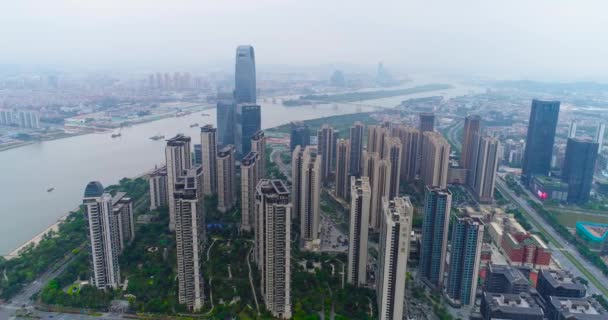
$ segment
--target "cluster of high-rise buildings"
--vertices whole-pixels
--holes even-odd
[[[160,72],[153,74],[149,74],[148,77],[146,86],[151,89],[162,90],[182,90],[199,89],[203,87],[203,83],[202,78],[198,77],[192,77],[189,72],[176,72],[172,75],[169,73],[161,73]]]
[[[0,109],[0,125],[7,126],[15,126],[23,128],[36,129],[40,128],[39,111],[25,110]]]
[[[571,124],[568,134],[564,160],[561,171],[552,170],[555,139],[560,107],[560,101],[549,101],[533,100],[531,110],[522,162],[522,182],[527,186],[542,200],[551,199],[568,203],[585,204],[589,199],[593,181],[593,176],[596,169],[596,163],[603,141],[605,128],[604,124],[600,123],[594,139],[585,139],[576,136],[576,121]]]

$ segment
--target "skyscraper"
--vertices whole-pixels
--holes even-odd
[[[380,236],[378,266],[378,273],[376,290],[379,315],[379,320],[399,320],[403,319],[406,274],[410,240],[411,227],[413,216],[413,207],[408,197],[397,197],[390,201],[385,197],[383,201],[383,214],[382,225],[380,229]]]
[[[371,190],[369,180],[367,177],[356,178],[351,176],[351,201],[349,227],[348,269],[347,276],[347,282],[356,286],[363,286],[367,284],[366,272],[367,268],[368,234],[368,227],[371,204]]]
[[[353,176],[360,176],[362,168],[363,139],[364,135],[364,130],[365,126],[361,122],[357,121],[349,129],[350,151],[349,175]]]
[[[419,141],[419,130],[408,126],[399,125],[392,128],[392,135],[399,138],[402,144],[402,150],[400,174],[402,181],[412,181],[416,178],[417,168]]]
[[[261,129],[261,110],[260,105],[248,103],[237,104],[236,111],[236,133],[235,137],[236,147],[236,151],[239,156],[243,156],[251,151],[251,139],[253,135]]]
[[[118,258],[121,250],[119,231],[119,217],[114,215],[112,204],[112,197],[109,193],[105,193],[101,183],[94,181],[87,184],[84,193],[83,203],[86,211],[86,219],[88,222],[88,236],[90,244],[91,255],[90,260],[92,268],[92,273],[91,284],[99,289],[119,288],[121,280]]]
[[[133,200],[124,192],[116,192],[115,196],[112,199],[113,216],[116,217],[118,225],[119,245],[120,253],[135,237],[135,227],[133,207]]]
[[[448,271],[448,279],[446,285],[447,297],[457,304],[466,305],[471,305],[475,303],[475,298],[477,290],[477,282],[479,274],[481,251],[483,241],[484,225],[481,219],[465,216],[457,217],[453,223],[450,256]]]
[[[379,126],[377,125],[368,125],[367,128],[367,142],[366,149],[365,151],[369,153],[374,152],[378,152],[379,147],[377,146],[378,138],[378,130]]]
[[[336,159],[335,182],[335,192],[336,196],[345,200],[347,199],[350,186],[349,172],[350,166],[349,167],[350,157],[350,141],[343,139],[338,139],[336,147]]]
[[[260,179],[266,177],[266,140],[264,131],[260,130],[254,133],[251,137],[251,151],[257,153],[259,159],[258,166],[259,166],[258,173]]]
[[[423,134],[422,157],[423,161],[421,161],[420,172],[421,178],[426,186],[437,186],[441,188],[446,188],[447,184],[447,173],[449,165],[450,145],[440,133],[436,132],[426,132]]]
[[[289,202],[289,192],[281,180],[261,179],[257,185],[256,200],[256,213],[258,225],[256,229],[256,246],[258,253],[258,266],[260,270],[260,285],[266,308],[275,318],[287,319],[291,318],[291,299],[290,288],[291,274],[290,270],[291,220],[291,206]]]
[[[167,166],[162,166],[149,174],[149,180],[150,202],[150,210],[155,210],[159,207],[168,205],[168,194],[167,187],[168,189],[167,176]]]
[[[217,186],[218,198],[218,205],[217,209],[221,212],[225,213],[233,208],[236,202],[236,184],[234,146],[228,145],[221,148],[217,153],[216,166],[217,164],[217,176],[218,182]]]
[[[315,154],[314,149],[310,146],[305,148],[302,156],[301,175],[301,184],[299,190],[300,194],[300,235],[304,248],[308,249],[311,248],[313,242],[319,238],[320,210],[321,171],[321,164],[323,160],[323,156]]]
[[[178,298],[180,304],[184,304],[192,311],[198,311],[203,307],[204,296],[201,257],[205,243],[205,220],[203,208],[202,179],[203,171],[200,166],[184,170],[182,175],[176,180],[175,187],[174,201],[176,223],[175,227],[176,239],[178,286]]]
[[[237,47],[235,69],[235,86],[234,97],[237,103],[256,103],[256,79],[255,56],[253,47],[248,45],[242,45]]]
[[[185,170],[191,168],[191,150],[190,146],[191,138],[180,134],[179,134],[168,140],[166,145],[165,152],[167,172],[167,188],[169,207],[169,212],[170,220],[169,227],[171,231],[175,230],[175,200],[174,202],[175,183],[180,174]]]
[[[423,156],[424,134],[426,132],[434,132],[434,127],[435,117],[434,113],[427,112],[419,114],[419,136],[417,161],[416,170],[417,172],[421,171],[422,160]]]
[[[291,128],[290,143],[290,150],[292,153],[296,146],[299,145],[304,148],[310,144],[310,131],[308,127],[304,122],[300,121],[295,121],[290,123]]]
[[[332,157],[333,156],[335,143],[334,138],[334,129],[325,123],[317,132],[318,150],[318,154],[322,156],[321,173],[322,179],[324,183],[328,183],[330,179],[332,171],[333,166]]]
[[[236,104],[232,94],[224,93],[218,93],[216,113],[217,121],[217,129],[218,133],[217,138],[217,144],[220,146],[231,144],[235,144],[236,124]]]
[[[241,223],[241,230],[247,231],[251,231],[255,224],[255,199],[256,187],[259,179],[258,154],[254,152],[249,152],[241,161],[241,214],[242,218]]]
[[[399,195],[400,179],[400,173],[402,158],[402,145],[400,139],[396,137],[386,138],[386,143],[385,154],[384,158],[390,162],[390,166],[391,170],[390,173],[389,182],[388,199],[391,200]]]
[[[420,259],[420,274],[423,280],[435,290],[439,290],[442,286],[445,265],[448,240],[448,230],[452,196],[449,190],[437,187],[425,186],[424,217],[422,231],[421,258]]]
[[[297,145],[294,149],[292,153],[292,194],[291,192],[293,209],[292,212],[292,217],[295,219],[301,217],[301,212],[302,194],[301,190],[302,182],[303,165],[304,155],[304,151],[305,147]]]
[[[390,193],[391,171],[392,173],[391,162],[387,159],[377,159],[375,162],[372,184],[371,206],[370,219],[370,227],[375,231],[379,231],[380,225],[380,220],[382,216],[382,198],[385,197],[390,198]]]
[[[560,107],[560,101],[543,101],[534,99],[532,103],[525,148],[522,163],[522,180],[526,185],[530,183],[533,175],[541,175],[545,176],[549,174],[551,167],[551,161]]]
[[[216,156],[217,152],[216,137],[216,129],[211,125],[206,125],[201,128],[201,163],[203,170],[203,195],[211,195],[217,193],[217,175]]]
[[[379,157],[384,157],[385,153],[386,140],[390,137],[390,130],[387,123],[380,125],[372,125],[368,126],[368,131],[367,152],[376,152],[381,156]]]
[[[495,176],[498,166],[500,143],[496,138],[486,136],[482,136],[477,132],[474,136],[471,151],[470,167],[468,183],[477,201],[484,203],[492,203],[494,192]]]
[[[466,169],[471,169],[472,155],[473,146],[475,134],[480,132],[480,125],[481,117],[477,115],[470,115],[465,117],[465,121],[464,125],[462,146],[460,162],[460,166]]]
[[[564,163],[564,167],[562,171],[562,180],[568,184],[568,202],[582,204],[586,203],[589,199],[593,178],[599,145],[597,142],[589,141],[578,138],[569,138],[567,141],[566,154]]]

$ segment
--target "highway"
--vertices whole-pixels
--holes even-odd
[[[512,190],[508,188],[501,176],[497,175],[496,186],[502,194],[508,197],[513,203],[517,203],[525,213],[537,230],[544,234],[550,241],[548,245],[552,250],[553,257],[561,264],[563,268],[569,270],[577,276],[580,276],[589,280],[588,289],[589,293],[601,293],[608,297],[608,278],[596,267],[589,262],[579,253],[577,249],[564,239],[552,226],[548,225],[540,215],[528,204],[527,200],[516,196]],[[533,197],[529,192],[528,196]]]

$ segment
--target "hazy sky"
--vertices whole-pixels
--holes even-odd
[[[608,79],[608,0],[399,0],[395,1],[327,0],[203,0],[196,1],[123,0],[3,0],[0,6],[0,63],[104,66],[162,69],[180,66],[230,66],[237,44],[251,44],[255,46],[258,65],[310,65],[344,63],[372,65],[381,60],[387,65],[408,70],[434,70],[467,74],[480,74],[499,77],[534,78]]]

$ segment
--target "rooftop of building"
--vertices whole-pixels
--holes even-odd
[[[509,265],[489,264],[488,269],[488,273],[500,274],[504,276],[508,281],[512,283],[517,282],[528,282],[528,280],[520,270]]]
[[[539,276],[544,278],[554,287],[560,287],[568,289],[585,289],[585,287],[570,271],[561,269],[562,270],[558,270],[540,269]]]
[[[234,148],[235,149],[233,145],[227,145],[225,146],[224,146],[216,152],[219,157],[225,157],[234,152]]]
[[[251,140],[256,141],[262,139],[264,136],[264,131],[262,130],[258,130],[252,135]]]
[[[543,311],[535,300],[527,293],[517,294],[512,294],[494,293],[484,292],[484,298],[493,310],[499,309],[511,313],[520,313],[529,314],[544,315]]]
[[[163,165],[163,166],[155,168],[149,175],[150,176],[166,175],[167,173],[167,169],[166,165]]]
[[[104,190],[103,185],[98,181],[90,181],[85,188],[84,195],[85,198],[94,197],[99,197],[103,194]]]
[[[249,152],[241,161],[241,165],[244,166],[248,166],[255,162],[257,159],[257,153],[252,151],[253,152]]]
[[[170,146],[177,146],[187,142],[189,143],[191,140],[192,139],[188,136],[183,135],[185,134],[177,134],[176,136],[167,140],[167,145]]]
[[[202,133],[216,132],[218,130],[212,126],[214,125],[208,124],[203,126],[200,129]]]
[[[262,179],[258,182],[257,189],[266,195],[289,195],[290,192],[283,181],[278,179]]]
[[[559,310],[566,319],[586,319],[590,320],[601,319],[608,319],[608,312],[604,309],[603,309],[599,303],[591,298],[573,298],[552,296],[549,298],[549,302],[553,307],[554,309]],[[579,316],[584,315],[586,316]]]
[[[534,180],[546,187],[555,188],[567,188],[567,184],[563,182],[559,179],[554,177],[545,176],[537,175],[539,176],[534,176]]]

